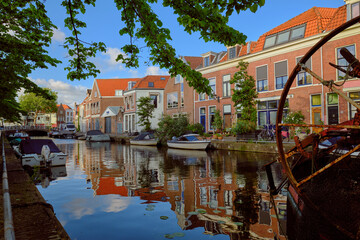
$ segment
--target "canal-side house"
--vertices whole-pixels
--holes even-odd
[[[189,118],[189,122],[192,123],[194,122],[194,92],[193,88],[189,86],[186,80],[180,74],[175,77],[170,78],[164,90],[164,102],[163,100],[164,108],[164,113],[173,117],[177,117],[180,114],[186,114]],[[187,64],[193,69],[195,69],[202,64],[203,59],[200,57],[184,56],[179,57],[183,62]]]
[[[213,131],[212,123],[215,111],[220,110],[224,119],[224,128],[230,127],[236,120],[237,114],[232,104],[231,97],[233,86],[229,82],[237,70],[238,61],[242,60],[249,63],[248,73],[255,78],[258,92],[257,123],[260,127],[267,124],[275,124],[278,103],[284,86],[290,73],[301,58],[310,48],[332,30],[354,17],[359,15],[359,8],[360,2],[347,0],[345,5],[338,8],[324,8],[314,7],[261,35],[256,42],[248,42],[244,45],[228,46],[226,52],[216,53],[210,52],[203,54],[203,64],[197,70],[202,73],[204,77],[208,78],[216,97],[211,97],[204,94],[195,94],[195,122],[201,122],[207,131]],[[297,76],[288,95],[288,106],[290,111],[300,111],[304,114],[306,122],[318,124],[323,122],[327,124],[336,124],[354,117],[355,108],[320,84],[308,74],[302,71]],[[356,57],[360,57],[360,24],[355,25],[344,31],[325,45],[310,58],[306,64],[310,69],[325,79],[339,81],[345,75],[329,65],[329,61],[338,65],[347,65],[345,59],[339,54],[340,48],[345,47]],[[356,101],[360,101],[360,79],[351,79],[339,88]]]
[[[122,132],[122,111],[119,109],[124,106],[123,92],[127,87],[129,82],[137,81],[137,78],[132,78],[128,79],[94,79],[93,87],[87,101],[86,106],[86,119],[88,130],[101,130],[102,132],[113,133],[117,133]],[[120,111],[112,111],[117,108]],[[107,109],[111,106],[111,110]]]
[[[73,122],[73,115],[72,110],[68,105],[60,103],[60,104],[57,105],[58,108],[56,116],[57,116],[57,120],[56,124],[58,128],[62,129],[64,128],[66,123],[71,122]]]
[[[164,112],[164,106],[163,102],[164,96],[164,89],[170,77],[169,75],[150,75],[136,81],[134,80],[128,82],[128,86],[124,92],[125,103],[124,116],[124,131],[128,133],[138,132],[142,131],[144,127],[139,125],[139,117],[137,114],[137,105],[139,98],[144,97],[150,97],[155,105],[155,109],[152,116],[151,121],[151,128],[155,130],[158,126],[158,123]]]

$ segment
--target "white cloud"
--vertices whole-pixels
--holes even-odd
[[[121,49],[115,48],[109,48],[111,47],[107,48],[106,52],[101,54],[104,57],[98,57],[93,60],[94,63],[101,72],[118,71],[122,71],[125,69],[122,63],[116,61],[117,56],[120,54],[124,55],[126,57],[125,53],[120,50]]]
[[[75,102],[78,104],[82,102],[86,96],[86,93],[87,87],[81,85],[77,85],[75,86],[65,82],[57,80],[51,79],[48,80],[44,79],[29,79],[31,80],[39,86],[49,88],[58,93],[58,101],[59,105],[61,103],[66,104],[73,108]]]
[[[52,40],[59,42],[63,42],[65,41],[65,37],[66,37],[65,33],[60,30],[59,29],[61,28],[55,29],[57,28],[53,28],[53,35]]]
[[[169,75],[169,73],[167,71],[163,70],[162,70],[157,66],[152,66],[148,67],[146,71],[146,75]]]

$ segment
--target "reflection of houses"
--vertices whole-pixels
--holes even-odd
[[[124,132],[140,132],[144,127],[139,125],[138,107],[137,106],[139,98],[144,97],[150,97],[155,107],[151,120],[151,128],[153,129],[157,128],[159,119],[164,112],[164,106],[163,102],[164,96],[164,89],[170,77],[171,76],[157,76],[147,76],[143,78],[138,80],[130,81],[124,93],[125,101],[124,124]]]
[[[208,159],[200,166],[189,166],[189,178],[180,178],[174,174],[165,174],[165,190],[171,204],[171,208],[176,214],[178,219],[178,223],[184,230],[188,230],[200,227],[208,234],[225,234],[230,236],[230,239],[249,239],[250,237],[269,238],[273,238],[274,234],[272,230],[276,231],[281,240],[286,238],[280,234],[279,224],[273,208],[269,209],[269,194],[264,192],[259,193],[257,190],[258,180],[258,174],[247,175],[237,174],[237,166],[236,161],[218,161]],[[280,198],[275,200],[279,210],[284,211],[283,205],[286,201],[286,198]]]

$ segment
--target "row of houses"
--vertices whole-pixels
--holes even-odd
[[[250,41],[243,45],[228,46],[226,51],[218,52],[209,51],[198,57],[181,56],[182,60],[209,80],[210,85],[216,97],[209,96],[197,93],[180,75],[174,77],[166,76],[147,76],[143,78],[117,79],[95,79],[92,88],[87,91],[87,95],[83,102],[78,105],[75,120],[79,124],[81,132],[96,129],[107,133],[140,132],[143,128],[138,124],[137,105],[138,99],[143,96],[149,96],[153,101],[155,108],[151,127],[156,129],[160,118],[165,114],[176,117],[180,114],[187,114],[191,123],[202,123],[206,132],[214,131],[213,122],[215,111],[219,109],[223,117],[224,128],[231,128],[239,116],[231,101],[232,90],[236,87],[229,81],[237,71],[237,63],[241,60],[249,63],[248,73],[255,78],[258,93],[257,116],[257,122],[259,126],[275,123],[277,109],[282,91],[291,71],[308,50],[331,31],[347,21],[359,15],[360,9],[360,2],[355,0],[345,0],[345,5],[338,8],[324,8],[314,7],[261,35],[257,41]],[[306,122],[316,124],[322,123],[329,124],[336,124],[351,119],[357,111],[349,103],[325,87],[304,71],[300,71],[291,87],[287,101],[288,111],[301,111],[304,116]],[[333,80],[339,83],[343,83],[344,73],[329,65],[329,62],[344,66],[349,65],[339,52],[341,48],[345,47],[356,57],[360,55],[360,24],[358,23],[342,32],[322,47],[307,61],[306,66],[326,80]],[[347,81],[338,88],[356,101],[360,101],[360,80],[355,78]]]

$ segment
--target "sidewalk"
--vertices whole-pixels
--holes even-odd
[[[15,234],[15,239],[70,239],[70,238],[54,214],[52,206],[45,201],[28,175],[23,169],[20,161],[15,155],[9,144],[6,141],[5,146],[5,150],[7,165],[8,177],[13,219]],[[0,208],[1,222],[3,226],[3,208]],[[0,238],[3,238],[4,234],[4,228],[2,227],[0,231]],[[0,200],[2,205],[4,195],[0,194]],[[2,190],[2,180],[0,184]],[[1,165],[1,173],[2,171],[2,163]]]

